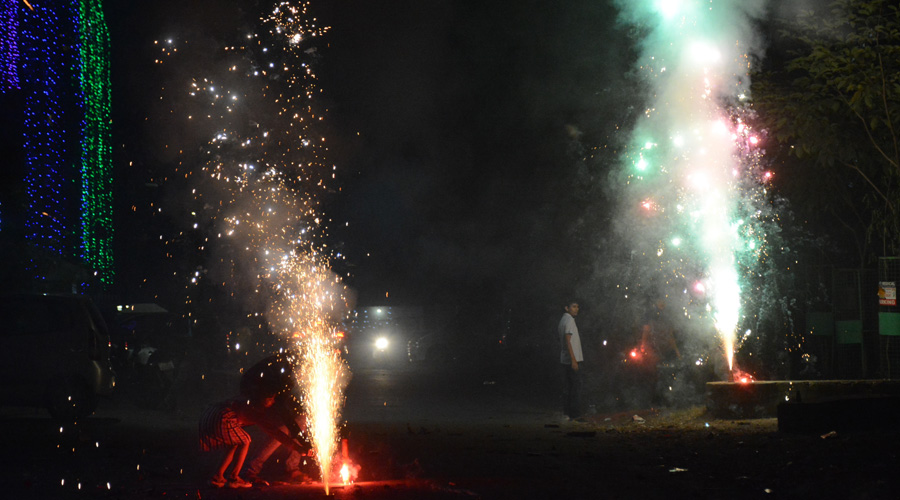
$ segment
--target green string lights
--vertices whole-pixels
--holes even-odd
[[[84,114],[82,126],[81,189],[82,258],[96,271],[101,282],[107,286],[111,285],[114,277],[112,242],[113,234],[112,209],[112,178],[110,112],[111,95],[109,53],[109,34],[99,0],[83,0],[79,2],[80,80]]]
[[[24,100],[23,129],[24,182],[28,203],[24,218],[27,240],[41,255],[52,255],[54,259],[78,257],[95,275],[81,283],[70,284],[83,290],[97,286],[107,288],[112,285],[114,274],[112,246],[112,165],[111,161],[109,36],[100,0],[33,0],[28,9],[17,3],[11,14],[2,16],[6,26],[12,21],[22,20],[17,37],[4,41],[2,47],[22,47],[21,58],[4,75],[22,74]],[[32,259],[33,278],[39,282],[59,281],[53,269]]]

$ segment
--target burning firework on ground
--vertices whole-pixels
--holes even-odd
[[[301,386],[311,444],[327,492],[338,441],[338,427],[348,371],[338,349],[335,328],[348,309],[348,291],[329,265],[341,255],[331,253],[324,241],[326,222],[319,211],[320,197],[336,174],[326,158],[327,148],[321,130],[326,111],[316,99],[319,93],[313,68],[318,58],[316,44],[329,28],[317,25],[307,2],[280,2],[259,21],[258,31],[242,32],[239,42],[218,48],[208,75],[195,75],[188,92],[193,102],[185,119],[199,130],[210,130],[212,136],[204,153],[202,175],[190,168],[183,176],[193,181],[198,210],[191,213],[199,249],[215,261],[190,279],[195,288],[205,280],[227,291],[230,299],[254,310],[250,320],[264,312],[270,330],[279,336],[278,342],[302,354],[297,376]],[[177,52],[177,43],[168,40],[160,44],[164,60]]]
[[[761,169],[763,135],[752,128],[747,119],[753,115],[747,97],[754,38],[748,19],[761,11],[763,2],[660,0],[636,4],[621,2],[623,18],[645,32],[640,71],[651,95],[632,133],[631,144],[624,158],[627,203],[632,206],[624,226],[648,228],[640,237],[631,236],[646,279],[655,283],[656,293],[684,295],[683,312],[687,319],[712,325],[720,338],[730,373],[739,340],[737,333],[742,320],[743,276],[755,267],[766,247],[766,185],[773,176]]]

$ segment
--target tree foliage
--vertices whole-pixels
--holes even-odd
[[[813,164],[816,169],[804,177],[806,192],[804,200],[833,215],[839,223],[852,230],[862,225],[860,241],[869,245],[860,251],[861,264],[880,253],[895,255],[900,249],[900,83],[900,7],[886,0],[835,0],[820,12],[807,11],[793,19],[781,20],[780,29],[774,36],[775,52],[783,49],[784,64],[770,65],[755,76],[753,92],[756,107],[768,132],[795,157]]]

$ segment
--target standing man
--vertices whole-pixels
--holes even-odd
[[[582,347],[578,330],[574,319],[579,313],[579,304],[575,301],[570,301],[565,307],[565,311],[558,325],[558,330],[560,345],[560,363],[563,368],[565,381],[564,394],[564,412],[570,420],[581,418],[581,392],[582,386],[581,365],[583,361]]]

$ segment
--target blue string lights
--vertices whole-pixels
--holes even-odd
[[[112,249],[112,178],[110,122],[109,35],[99,0],[64,1],[48,0],[30,2],[29,9],[8,5],[15,2],[4,1],[3,5],[19,15],[18,39],[3,44],[21,48],[19,59],[21,80],[28,83],[24,86],[23,149],[25,172],[24,181],[28,202],[24,218],[26,240],[41,253],[48,253],[62,259],[79,258],[92,269],[103,286],[112,285],[114,275]],[[46,270],[32,262],[36,280],[48,279]]]
[[[22,77],[27,83],[23,128],[24,134],[25,183],[29,206],[25,215],[26,239],[37,247],[61,256],[69,255],[75,244],[72,232],[74,213],[72,202],[76,180],[72,153],[78,142],[77,121],[73,122],[73,117],[80,115],[80,89],[72,89],[75,53],[72,49],[75,45],[76,14],[70,2],[34,2],[35,11],[25,11],[21,25],[22,55]]]
[[[0,85],[0,91],[6,91],[19,88],[19,81],[17,68],[19,61],[18,36],[19,26],[17,12],[18,0],[2,0],[0,7],[0,43]]]

